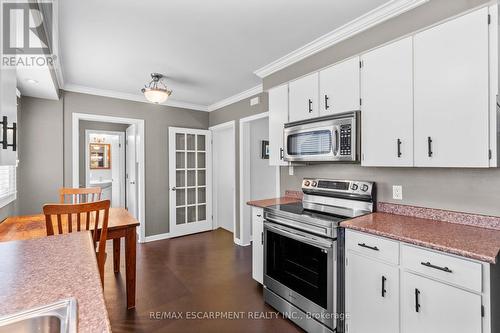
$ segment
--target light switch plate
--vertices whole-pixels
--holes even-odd
[[[253,106],[259,104],[260,100],[258,96],[253,98],[250,101],[250,105]]]
[[[403,199],[402,186],[400,185],[393,185],[393,199],[397,200],[401,200]]]
[[[290,177],[291,176],[295,175],[294,174],[294,167],[293,165],[289,165],[288,169]]]

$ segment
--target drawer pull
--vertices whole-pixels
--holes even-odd
[[[421,305],[420,304],[419,300],[420,292],[416,287],[415,290],[415,311],[418,313],[420,310]]]
[[[258,214],[255,216],[260,217],[261,217],[261,214]]]
[[[375,246],[371,246],[367,245],[364,243],[358,243],[358,246],[369,249],[376,251],[379,251],[379,248]]]
[[[385,288],[386,280],[387,280],[385,276],[382,276],[382,285],[381,296],[384,297],[385,297],[386,292],[387,292]]]
[[[431,268],[443,271],[448,273],[452,273],[452,270],[447,267],[442,267],[434,265],[429,262],[421,262],[421,265]]]

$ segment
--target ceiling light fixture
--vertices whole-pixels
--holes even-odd
[[[166,101],[171,94],[173,90],[169,90],[166,85],[163,81],[164,75],[157,73],[151,73],[152,80],[146,86],[140,90],[144,95],[148,101],[156,104],[160,104]]]
[[[31,84],[38,84],[39,82],[37,80],[33,79],[29,78],[31,79],[26,79],[27,82]]]

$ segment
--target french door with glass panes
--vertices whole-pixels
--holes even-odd
[[[169,172],[170,234],[175,237],[205,231],[212,229],[211,196],[212,187],[211,180],[211,133],[207,130],[169,127]]]

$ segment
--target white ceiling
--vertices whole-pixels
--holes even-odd
[[[167,75],[167,82],[173,92],[170,100],[206,106],[253,87],[262,82],[252,72],[320,36],[337,28],[388,1],[386,0],[207,0],[61,0],[59,4],[60,57],[65,86],[76,89],[141,98],[140,89],[148,81],[150,72],[159,72]]]

